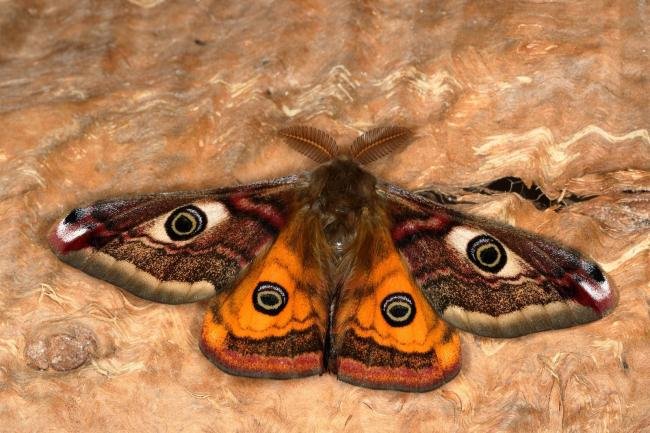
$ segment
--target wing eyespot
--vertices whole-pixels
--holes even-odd
[[[207,224],[207,216],[202,210],[197,207],[192,205],[188,205],[177,209],[171,213],[165,222],[165,230],[170,239],[176,241],[186,240],[194,237],[202,232],[205,228]]]
[[[416,313],[415,302],[410,294],[401,292],[387,295],[381,302],[381,312],[384,319],[388,324],[394,327],[402,327],[410,324],[413,320]]]
[[[286,290],[278,284],[264,281],[259,283],[253,291],[252,301],[255,309],[261,313],[272,316],[278,315],[286,306],[288,301],[288,294]]]
[[[501,243],[492,237],[487,235],[480,235],[471,239],[467,245],[467,255],[471,262],[483,271],[496,274],[504,268],[508,259],[505,249]]]

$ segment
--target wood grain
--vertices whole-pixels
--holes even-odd
[[[643,2],[616,1],[518,2],[445,0],[437,2],[264,1],[253,4],[247,2],[139,0],[121,1],[0,1],[0,231],[3,240],[0,267],[0,430],[15,431],[297,431],[445,431],[582,431],[647,432],[650,374],[649,316],[650,202],[649,7]],[[230,376],[216,369],[197,349],[205,303],[172,307],[147,302],[62,264],[48,249],[44,233],[66,210],[94,200],[131,194],[224,186],[289,174],[313,167],[313,163],[281,142],[274,131],[292,124],[306,124],[329,131],[341,145],[350,143],[361,131],[388,124],[415,127],[417,139],[406,149],[371,166],[377,175],[409,188],[437,187],[458,192],[467,203],[457,207],[514,224],[580,249],[603,265],[620,291],[619,307],[602,322],[503,341],[462,334],[463,372],[442,388],[426,394],[373,391],[344,384],[329,376],[283,381],[255,380]],[[55,335],[76,347],[75,335],[91,335],[96,345],[85,366],[63,372],[30,368],[28,348],[41,347]],[[596,197],[561,209],[542,211],[514,194],[480,195],[462,190],[506,176],[514,176],[539,185],[552,200],[571,192]]]

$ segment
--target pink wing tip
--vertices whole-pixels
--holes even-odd
[[[617,292],[598,266],[585,260],[581,260],[581,268],[569,273],[568,274],[577,289],[576,301],[581,304],[591,308],[602,316],[607,315],[616,306],[618,299]]]
[[[99,237],[105,232],[104,225],[98,222],[93,218],[88,209],[78,208],[71,211],[65,218],[61,220],[51,228],[48,237],[49,244],[56,254],[60,255],[64,255],[70,252],[82,249],[90,246],[93,239]]]

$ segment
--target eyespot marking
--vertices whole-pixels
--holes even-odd
[[[288,301],[288,293],[282,286],[272,282],[264,281],[257,284],[253,292],[252,301],[255,309],[259,312],[267,315],[274,316],[278,315],[286,306]]]
[[[467,256],[477,267],[483,271],[496,274],[507,264],[507,254],[502,244],[491,236],[485,235],[480,235],[471,239],[467,245]]]
[[[381,309],[382,315],[388,324],[394,327],[402,327],[411,323],[415,317],[416,311],[415,303],[411,295],[407,293],[400,292],[388,295],[381,301]]]
[[[165,230],[170,239],[177,241],[186,240],[194,237],[199,234],[205,229],[207,222],[207,217],[203,211],[194,205],[190,205],[175,209],[164,223]]]

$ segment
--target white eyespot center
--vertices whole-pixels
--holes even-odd
[[[399,322],[404,321],[408,319],[411,313],[411,306],[407,302],[401,301],[394,301],[388,306],[386,310],[386,314],[393,320]]]
[[[260,306],[268,310],[272,310],[278,308],[282,304],[283,300],[280,294],[272,290],[264,290],[257,293],[257,301]]]

